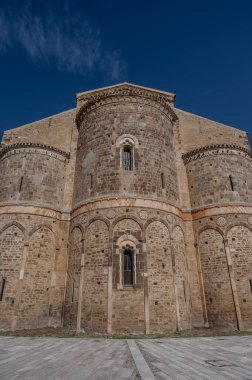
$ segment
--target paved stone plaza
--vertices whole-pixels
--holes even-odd
[[[125,379],[141,379],[145,380],[164,379],[171,379],[180,380],[184,379],[203,380],[252,379],[252,336],[236,336],[232,337],[161,339],[114,340],[106,339],[52,338],[30,338],[0,337],[0,380],[20,379],[29,380],[59,380],[68,379],[72,380],[87,379],[93,380],[106,379],[118,380]]]

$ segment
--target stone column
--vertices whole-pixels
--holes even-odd
[[[12,320],[11,326],[11,330],[14,331],[16,328],[18,317],[19,310],[19,306],[21,294],[23,283],[24,274],[26,262],[27,255],[29,250],[29,243],[27,240],[24,244],[24,248],[23,253],[22,262],[20,270],[19,281],[16,296],[15,301],[15,305],[14,316]]]
[[[109,266],[108,269],[108,302],[108,313],[107,330],[108,334],[111,334],[112,332],[112,266]]]
[[[143,242],[143,247],[144,265],[143,281],[144,285],[144,308],[145,326],[145,334],[150,334],[150,330],[149,311],[149,302],[148,285],[148,281],[147,262],[147,257],[146,244],[147,243]]]
[[[197,243],[194,244],[194,245],[196,249],[196,253],[198,270],[199,282],[200,286],[200,290],[202,305],[203,311],[204,325],[205,327],[209,327],[208,316],[207,311],[206,300],[205,296],[204,283],[202,271],[200,256],[199,248]]]
[[[180,314],[179,303],[177,286],[176,281],[176,273],[175,262],[174,251],[173,240],[171,237],[171,256],[172,266],[173,280],[174,292],[175,302],[176,320],[176,330],[179,331],[181,330],[180,321]]]
[[[243,323],[239,301],[237,290],[236,283],[234,275],[233,266],[231,257],[230,253],[230,249],[228,245],[228,240],[224,238],[223,242],[227,261],[230,280],[232,293],[235,309],[237,321],[238,328],[240,331],[244,331]]]
[[[81,320],[82,302],[83,285],[84,279],[84,253],[82,253],[81,256],[81,269],[79,285],[78,300],[77,319],[76,327],[76,331],[78,334],[81,330]]]

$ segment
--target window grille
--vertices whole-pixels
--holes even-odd
[[[129,250],[125,250],[127,251],[124,251],[124,284],[125,286],[129,286],[133,285],[133,252]]]
[[[127,171],[132,170],[133,166],[132,159],[132,149],[127,147],[123,149],[123,169]]]

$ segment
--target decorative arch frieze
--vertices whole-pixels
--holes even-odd
[[[245,223],[241,221],[237,222],[236,222],[228,224],[227,228],[226,229],[224,234],[224,238],[227,239],[228,234],[232,228],[237,227],[238,227],[242,226],[246,228],[252,232],[252,227],[246,223]]]
[[[87,100],[84,105],[81,106],[77,114],[76,119],[76,124],[79,130],[82,122],[87,114],[96,109],[100,107],[109,104],[118,103],[132,102],[134,103],[139,102],[146,105],[154,107],[164,113],[171,121],[173,123],[177,121],[177,116],[170,105],[166,102],[163,101],[160,97],[131,94],[127,92],[123,94],[116,94],[118,93],[107,95],[104,94]]]
[[[122,220],[126,219],[130,219],[135,221],[139,226],[142,231],[143,229],[143,225],[142,221],[138,219],[135,215],[131,214],[127,215],[123,214],[125,215],[118,216],[116,219],[115,218],[111,224],[111,229],[113,230],[119,221],[120,222]]]
[[[78,229],[80,230],[82,234],[84,233],[83,226],[82,227],[81,223],[76,223],[78,224],[73,225],[70,230],[70,236],[72,234],[73,230],[77,228]]]
[[[0,236],[1,236],[3,232],[7,230],[9,228],[13,226],[17,227],[22,232],[26,243],[27,243],[29,239],[29,235],[24,226],[19,223],[15,221],[11,221],[13,222],[10,222],[0,229]]]
[[[214,230],[220,234],[222,237],[224,241],[224,239],[225,235],[222,229],[216,226],[215,226],[208,224],[198,229],[197,233],[196,237],[197,235],[197,240],[196,244],[198,244],[200,235],[201,235],[201,233],[205,231],[211,229],[209,230]]]
[[[55,239],[55,234],[52,227],[49,223],[43,223],[38,225],[37,225],[33,227],[31,231],[29,233],[29,238],[31,238],[36,232],[42,228],[46,228],[46,229],[50,230],[50,233],[51,231]]]
[[[144,223],[144,227],[143,230],[144,232],[144,236],[146,236],[146,231],[149,225],[153,222],[159,222],[165,225],[165,227],[167,227],[169,234],[170,236],[171,234],[171,227],[167,221],[161,217],[155,217],[157,216],[150,218]]]
[[[192,161],[203,158],[216,156],[227,155],[234,155],[241,156],[251,161],[252,159],[252,153],[247,149],[236,144],[211,144],[213,145],[209,145],[193,150],[182,155],[182,158],[184,162],[184,164],[187,164]]]
[[[17,143],[4,146],[0,149],[0,160],[4,159],[10,156],[18,154],[40,154],[57,159],[64,162],[68,162],[68,160],[70,157],[70,153],[61,150],[55,147],[43,144],[37,143],[30,143],[26,142],[28,143]]]

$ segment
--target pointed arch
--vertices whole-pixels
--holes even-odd
[[[26,241],[28,241],[28,234],[24,226],[21,224],[15,221],[11,221],[11,222],[7,224],[3,227],[2,228],[1,230],[0,228],[0,237],[2,233],[7,229],[13,226],[15,226],[20,229],[23,234]]]
[[[43,228],[45,228],[49,230],[53,235],[55,239],[55,235],[52,227],[49,223],[43,222],[42,224],[36,225],[33,227],[29,233],[29,237],[31,238],[36,232]]]

